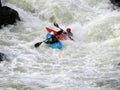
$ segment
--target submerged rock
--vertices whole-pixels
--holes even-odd
[[[120,7],[120,0],[110,0],[112,4],[114,4],[116,6]]]
[[[0,28],[3,24],[5,26],[9,24],[13,24],[16,23],[17,20],[21,20],[20,19],[19,15],[17,11],[11,8],[6,6],[2,6],[1,1],[1,0],[0,1]]]
[[[6,60],[6,55],[0,52],[0,62]]]

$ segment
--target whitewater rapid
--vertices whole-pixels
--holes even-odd
[[[22,20],[15,25],[10,25],[0,30],[0,52],[7,54],[8,61],[0,62],[0,90],[120,90],[120,66],[118,65],[120,62],[120,14],[119,9],[113,10],[111,3],[107,0],[48,0],[1,0],[4,4],[18,11],[19,14]],[[44,43],[43,43],[37,48],[34,47],[34,44],[38,42],[43,41],[47,32],[44,28],[47,26],[56,30],[60,30],[53,25],[54,20],[59,24],[61,28],[65,29],[68,27],[72,28],[72,33],[73,31],[75,42],[69,40],[65,41],[62,41],[63,47],[61,50],[57,49],[53,49],[49,47]]]

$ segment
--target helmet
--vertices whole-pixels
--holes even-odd
[[[51,35],[54,35],[54,32],[50,32]]]
[[[67,32],[71,32],[71,28],[67,28],[66,30]]]

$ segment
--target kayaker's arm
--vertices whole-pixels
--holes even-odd
[[[58,34],[59,35],[63,33],[63,29],[62,29],[56,33]]]

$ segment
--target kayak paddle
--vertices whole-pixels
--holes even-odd
[[[44,40],[44,41],[36,43],[34,46],[37,48],[39,46],[44,42],[47,40]]]
[[[57,28],[61,29],[57,23],[55,22],[54,21],[54,26],[59,27]],[[62,30],[63,30],[63,29],[62,28]]]

